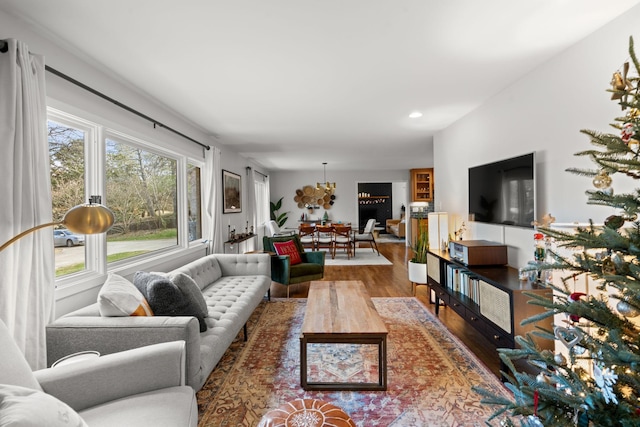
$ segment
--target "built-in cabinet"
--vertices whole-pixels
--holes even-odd
[[[427,259],[427,280],[429,288],[436,294],[436,316],[439,312],[441,303],[453,310],[494,344],[498,348],[515,348],[515,336],[523,336],[536,328],[533,324],[521,326],[522,320],[543,312],[544,307],[528,304],[529,297],[524,292],[540,294],[552,299],[552,290],[536,283],[519,280],[518,270],[510,267],[498,266],[468,267],[451,258],[447,251],[429,252]],[[542,349],[554,350],[554,341],[533,337]],[[552,330],[552,317],[536,323],[547,330]]]
[[[434,195],[433,176],[433,168],[426,168],[422,169],[410,169],[411,179],[412,201],[415,202],[433,202]]]

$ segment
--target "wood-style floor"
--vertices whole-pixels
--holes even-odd
[[[412,297],[412,287],[407,275],[407,262],[412,256],[411,248],[406,247],[404,243],[382,243],[377,245],[382,256],[383,254],[393,265],[341,266],[325,266],[324,280],[361,280],[366,286],[370,297]],[[500,367],[498,356],[494,346],[485,338],[452,310],[441,307],[439,317],[443,324],[482,360],[488,368],[498,376]],[[431,312],[435,313],[435,305],[430,303],[427,286],[418,286],[416,296]],[[290,286],[290,298],[307,298],[309,282]],[[270,296],[278,298],[286,298],[286,287],[277,283],[272,283]],[[357,248],[357,251],[371,251],[368,247]]]

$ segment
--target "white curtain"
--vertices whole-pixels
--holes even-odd
[[[204,190],[205,220],[203,226],[203,235],[208,240],[209,250],[210,253],[223,253],[222,218],[222,179],[221,156],[221,149],[212,146],[211,149],[205,151],[205,169]]]
[[[257,224],[256,219],[257,215],[256,208],[256,190],[255,183],[256,172],[251,169],[253,168],[247,167],[246,179],[247,203],[246,202],[247,210],[246,219],[249,226],[253,226],[255,233],[257,229]]]
[[[270,219],[270,205],[269,178],[254,171],[254,178],[253,178],[255,202],[256,209],[255,210],[255,220],[256,228],[255,228],[258,239],[258,246],[262,247],[262,242],[266,227],[265,225]]]
[[[0,185],[0,244],[27,229],[52,221],[52,207],[47,129],[44,56],[31,54],[25,43],[12,39],[0,41],[0,139],[2,179]],[[53,320],[55,276],[52,228],[46,227],[22,238],[0,253],[0,316],[7,325],[33,370],[46,367],[46,348],[45,325]]]

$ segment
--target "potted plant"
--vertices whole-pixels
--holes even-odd
[[[288,218],[287,216],[288,212],[282,213],[278,213],[282,206],[283,197],[281,197],[276,203],[270,202],[270,219],[276,221],[278,227],[283,227],[286,222]]]
[[[427,284],[427,255],[429,248],[428,230],[426,226],[421,225],[419,231],[416,236],[416,240],[414,245],[412,248],[413,252],[413,256],[408,264],[408,272],[409,280],[414,283]]]

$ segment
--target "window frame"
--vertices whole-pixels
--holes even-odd
[[[52,106],[47,106],[47,119],[85,132],[85,148],[84,152],[85,170],[85,201],[91,195],[101,195],[104,203],[108,208],[108,195],[106,191],[106,142],[108,138],[176,161],[176,197],[178,238],[176,244],[162,249],[107,264],[107,243],[106,234],[87,235],[85,239],[85,270],[55,278],[55,292],[57,301],[104,284],[106,274],[112,272],[124,275],[131,274],[138,270],[161,264],[167,260],[179,257],[183,254],[187,257],[203,248],[204,237],[188,242],[187,163],[199,167],[202,175],[205,163],[204,159],[198,159],[177,150],[173,150],[164,144],[154,144],[149,136],[133,136],[137,132],[117,129],[106,120],[98,118],[88,119]],[[200,205],[204,205],[203,194],[201,190],[200,195]]]

